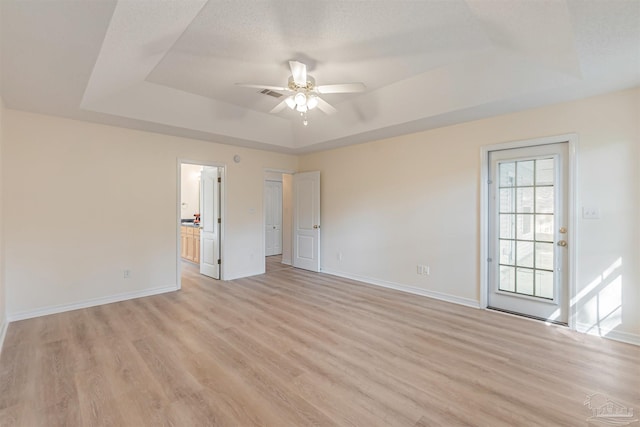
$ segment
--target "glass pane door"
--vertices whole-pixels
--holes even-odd
[[[554,299],[554,245],[553,240],[554,218],[554,184],[555,158],[549,158],[503,162],[499,162],[499,247],[500,255],[498,260],[500,272],[498,290],[548,299]]]
[[[489,307],[563,323],[568,322],[567,250],[566,208],[567,180],[566,176],[568,142],[495,151],[489,152],[489,164],[490,180],[488,184],[489,202],[489,288],[488,303]]]

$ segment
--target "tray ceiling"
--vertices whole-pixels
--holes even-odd
[[[432,128],[640,85],[640,1],[546,0],[537,2],[468,0],[428,1],[221,1],[65,0],[30,1],[2,0],[2,96],[7,107],[232,144],[288,152],[306,152]],[[339,111],[330,117],[316,110],[309,112],[309,126],[302,126],[299,115],[287,109],[275,115],[268,112],[280,101],[253,89],[235,86],[236,81],[285,86],[289,73],[288,60],[304,61],[319,85],[361,80],[368,87],[364,93],[323,95]]]

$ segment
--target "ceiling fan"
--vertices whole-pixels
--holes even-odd
[[[237,86],[288,92],[290,95],[272,109],[269,113],[277,113],[281,111],[286,107],[297,110],[303,118],[303,125],[308,125],[306,114],[309,110],[317,108],[327,114],[332,114],[337,111],[334,107],[324,100],[318,95],[325,94],[362,92],[367,88],[362,82],[354,83],[335,84],[327,85],[316,85],[315,79],[311,76],[307,74],[307,68],[305,64],[297,61],[289,61],[291,71],[291,75],[288,79],[288,83],[286,87],[258,84],[236,83]]]

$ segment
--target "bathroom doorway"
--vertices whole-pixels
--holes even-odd
[[[223,165],[212,163],[206,163],[180,160],[178,164],[178,243],[177,260],[178,282],[181,286],[183,273],[187,275],[202,275],[217,279],[224,278],[223,266],[224,204],[224,179],[225,169]]]

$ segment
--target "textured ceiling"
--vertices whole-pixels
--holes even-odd
[[[288,152],[310,151],[397,135],[640,85],[640,0],[539,0],[362,1],[68,0],[2,0],[2,96],[7,107],[214,141]],[[364,93],[323,95],[339,112],[328,117],[316,109],[309,113],[309,126],[303,127],[299,116],[291,110],[268,114],[279,100],[234,84],[240,81],[285,86],[289,74],[288,60],[304,61],[319,85],[361,81],[368,87]]]

